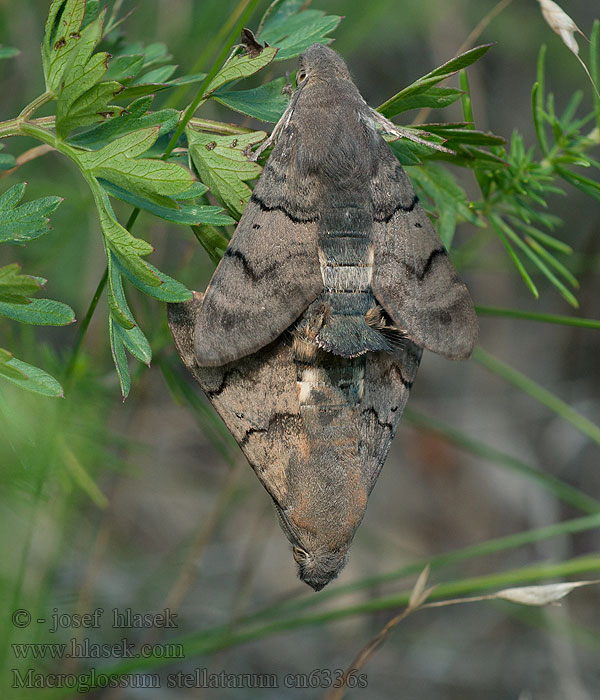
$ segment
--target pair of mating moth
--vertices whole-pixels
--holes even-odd
[[[424,348],[454,360],[470,356],[477,334],[477,321],[470,295],[458,276],[400,164],[379,131],[396,128],[366,105],[339,54],[316,43],[300,56],[296,90],[285,113],[262,148],[275,144],[235,233],[204,295],[195,293],[191,302],[169,305],[169,324],[181,357],[234,436],[274,502],[283,530],[291,543],[300,578],[318,591],[343,569],[352,539],[361,521],[405,405]]]

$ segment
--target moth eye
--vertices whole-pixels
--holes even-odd
[[[302,549],[296,546],[293,546],[293,555],[298,563],[304,563],[309,557],[308,553]]]
[[[303,69],[299,69],[296,75],[296,81],[297,85],[298,85],[304,81],[306,77],[306,73]]]

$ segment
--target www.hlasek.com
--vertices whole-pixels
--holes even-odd
[[[191,672],[180,672],[168,673],[164,679],[155,673],[141,674],[114,675],[91,669],[83,674],[64,674],[40,673],[31,668],[21,671],[12,668],[12,688],[67,688],[82,693],[109,688],[217,688],[252,688],[275,689],[283,687],[309,689],[340,687],[345,684],[350,688],[366,688],[368,683],[366,674],[360,674],[354,670],[347,674],[340,669],[315,669],[309,673],[267,674],[246,673],[210,672],[205,668],[197,668]]]
[[[154,644],[142,644],[136,649],[136,644],[123,637],[119,642],[111,643],[95,643],[88,638],[80,639],[72,638],[66,643],[12,643],[12,649],[14,657],[20,659],[53,659],[76,658],[82,659],[119,658],[164,658],[181,659],[185,658],[184,648],[183,644],[172,643]]]

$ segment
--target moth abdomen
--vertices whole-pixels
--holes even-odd
[[[364,364],[361,358],[349,360],[323,351],[310,336],[310,331],[306,326],[295,329],[292,350],[295,362],[299,401],[301,414],[307,407],[327,410],[332,408],[353,407],[360,402],[364,393]]]

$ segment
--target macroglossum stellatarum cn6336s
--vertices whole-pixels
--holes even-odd
[[[184,304],[169,305],[169,321],[180,355],[235,437],[273,501],[293,550],[300,577],[318,591],[343,568],[352,538],[365,513],[368,497],[380,472],[412,385],[424,348],[454,360],[470,357],[477,335],[477,320],[469,293],[457,275],[405,173],[379,131],[396,128],[366,105],[339,54],[316,43],[300,56],[296,90],[287,109],[265,145],[274,146],[235,233],[205,293]]]

